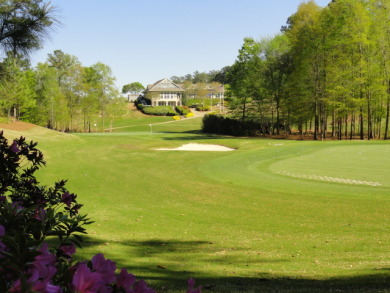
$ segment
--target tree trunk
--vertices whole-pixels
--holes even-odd
[[[280,107],[279,103],[279,99],[277,96],[276,101],[276,134],[279,135],[280,133],[280,129],[279,131],[280,125],[280,111],[279,107]]]
[[[362,107],[360,107],[360,112],[359,116],[360,122],[360,139],[363,140],[364,140],[364,126],[363,111]]]
[[[332,113],[332,132],[331,137],[333,138],[335,135],[335,122],[336,124],[335,119],[335,114],[336,116],[335,112],[335,108]]]
[[[386,118],[385,127],[384,140],[387,140],[388,138],[389,124],[390,116],[389,118],[390,114],[390,86],[388,90],[388,95],[386,111]]]
[[[314,109],[314,140],[318,140],[319,123],[318,107],[318,103],[316,99]]]
[[[354,136],[355,130],[355,116],[353,113],[351,119],[350,135],[350,140],[352,140]]]
[[[243,120],[246,118],[246,99],[245,97],[243,104],[242,121]]]
[[[371,106],[370,93],[368,93],[367,96],[367,136],[368,140],[372,139],[373,137],[373,132],[372,127],[373,127],[372,123],[372,119]]]

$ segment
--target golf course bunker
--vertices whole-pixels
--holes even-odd
[[[300,174],[296,174],[285,171],[280,171],[282,172],[278,172],[279,174],[291,177],[298,178],[308,179],[322,181],[333,182],[346,184],[359,185],[377,186],[381,186],[382,184],[378,182],[374,182],[358,180],[342,178],[331,177],[327,176],[310,175]]]
[[[155,150],[164,151],[233,151],[236,149],[229,148],[221,145],[205,144],[192,143],[188,143],[176,148],[160,148]]]

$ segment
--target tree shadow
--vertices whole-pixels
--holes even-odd
[[[323,279],[316,279],[293,277],[272,274],[268,272],[254,271],[251,276],[235,276],[236,272],[222,272],[218,275],[214,275],[208,272],[207,267],[224,262],[233,267],[242,265],[243,261],[239,256],[227,256],[222,259],[214,256],[221,248],[208,241],[184,241],[160,239],[141,241],[128,240],[118,242],[124,249],[128,249],[129,257],[148,261],[133,263],[127,259],[112,259],[118,263],[126,264],[127,269],[136,275],[137,279],[144,279],[158,292],[185,292],[187,287],[187,280],[192,277],[196,279],[197,285],[202,285],[202,292],[245,292],[249,293],[262,292],[390,292],[390,268],[383,268],[372,270],[369,274],[356,276],[346,276]],[[185,260],[194,252],[194,257],[199,256],[199,251],[206,256],[199,261],[208,264],[203,267],[190,269],[185,264]],[[106,244],[103,240],[86,236],[83,247],[92,247]],[[259,259],[251,261],[244,260],[248,266],[259,262],[268,263],[283,263],[291,261],[286,259]],[[160,256],[163,260],[161,264],[157,262]],[[181,254],[187,254],[183,258]]]
[[[187,136],[168,137],[164,137],[161,139],[168,140],[185,140],[189,141],[194,140],[210,140],[215,139],[213,140],[219,139],[217,140],[228,139],[237,139],[238,137],[225,136],[215,135],[205,134],[203,135],[199,134],[201,135]],[[166,131],[165,133],[167,133]]]

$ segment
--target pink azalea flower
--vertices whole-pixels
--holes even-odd
[[[46,215],[46,210],[42,208],[37,209],[35,210],[33,218],[38,220],[40,221],[44,220],[43,219]]]
[[[47,283],[52,280],[57,271],[57,268],[55,267],[56,257],[55,255],[50,253],[48,249],[48,245],[47,243],[43,243],[42,247],[39,249],[40,255],[36,256],[33,263],[33,267],[31,271],[32,275],[37,275],[37,279],[39,279]]]
[[[20,150],[16,141],[14,140],[12,144],[11,144],[9,148],[12,152],[17,153],[20,151]]]
[[[75,198],[75,195],[74,194],[70,194],[68,191],[64,193],[61,198],[62,202],[66,204],[69,208],[70,207],[72,202],[74,202]]]
[[[147,283],[143,280],[139,280],[141,281],[136,282],[133,287],[134,289],[133,293],[155,293],[155,291],[147,286]]]
[[[195,284],[195,280],[192,278],[191,277],[188,281],[188,288],[187,293],[201,293],[201,287],[199,287],[196,289],[194,289]]]
[[[71,256],[76,252],[76,248],[75,245],[71,244],[69,245],[64,245],[60,247],[61,252],[65,255],[70,256]]]
[[[31,287],[32,292],[47,293],[62,293],[61,287],[51,284],[49,279],[43,280],[39,279],[39,275],[38,271],[34,270],[33,270],[30,277],[27,281],[27,285],[28,283]],[[18,279],[18,280],[14,282],[13,286],[9,291],[9,292],[22,293],[22,283],[20,279]]]
[[[116,271],[116,266],[114,262],[110,260],[106,260],[103,255],[101,253],[94,256],[91,261],[92,262],[93,270],[101,275],[101,276],[103,280],[106,284],[110,284],[114,282],[116,280],[115,269]]]
[[[54,265],[55,261],[56,261],[56,257],[55,255],[50,253],[48,248],[48,244],[47,243],[43,243],[40,249],[38,250],[41,254],[35,257],[35,260],[33,264],[40,263],[46,265]]]
[[[16,208],[17,211],[19,211],[25,208],[18,202],[14,202],[10,205],[14,208]]]
[[[102,279],[100,274],[95,272],[91,272],[91,271],[85,263],[80,263],[77,267],[77,268],[73,277],[72,284],[74,286],[75,292],[80,293],[94,293],[99,292],[99,290],[104,288],[105,286],[104,282]]]
[[[132,292],[131,287],[132,286],[133,286],[136,280],[135,276],[131,274],[129,274],[125,268],[122,268],[120,273],[117,278],[116,284],[117,288],[121,288],[127,293],[128,293]]]

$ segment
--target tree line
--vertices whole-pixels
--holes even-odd
[[[288,20],[286,26],[282,27],[281,33],[272,38],[264,38],[258,41],[251,38],[245,38],[235,63],[229,67],[226,75],[230,104],[241,120],[254,120],[271,125],[272,134],[290,133],[295,125],[301,134],[312,132],[314,139],[322,139],[331,136],[340,139],[389,138],[390,100],[390,21],[389,14],[390,0],[334,0],[326,7],[320,7],[313,1],[303,2]]]
[[[19,55],[15,56],[9,52],[0,64],[0,93],[1,97],[0,108],[1,113],[17,120],[22,119],[29,122],[62,131],[95,131],[99,122],[99,129],[106,129],[114,117],[124,112],[125,102],[120,96],[114,85],[115,80],[109,66],[99,62],[89,67],[84,67],[76,57],[65,53],[60,50],[56,50],[52,54],[48,54],[47,61],[43,63],[39,63],[35,68],[31,68],[28,60]]]
[[[55,9],[50,2],[45,2],[41,0],[10,0],[0,2],[0,49],[4,55],[0,65],[0,115],[19,120],[19,119],[62,131],[90,131],[99,120],[102,130],[111,121],[114,116],[120,114],[125,105],[114,86],[114,79],[110,67],[101,63],[97,63],[89,67],[84,67],[77,58],[58,50],[48,55],[46,62],[38,64],[35,68],[31,68],[29,57],[30,53],[41,48],[45,40],[55,28],[59,22],[55,14]]]
[[[175,75],[170,77],[171,80],[176,83],[181,84],[196,84],[200,83],[207,84],[215,82],[223,83],[226,81],[225,76],[229,66],[227,66],[219,70],[211,70],[208,72],[201,72],[197,70],[193,73],[191,74],[187,74],[183,76],[179,76]]]

